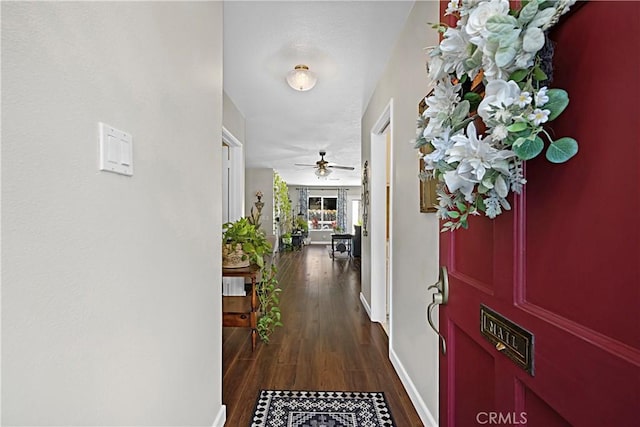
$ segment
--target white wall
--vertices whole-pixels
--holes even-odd
[[[392,179],[393,193],[392,207],[393,265],[392,281],[393,285],[390,353],[393,361],[425,424],[433,426],[438,414],[438,356],[437,337],[425,322],[425,309],[428,302],[427,286],[437,281],[438,259],[438,225],[435,214],[419,213],[418,158],[409,141],[415,137],[415,125],[418,103],[428,91],[428,82],[425,66],[426,57],[424,47],[437,45],[437,34],[429,26],[428,22],[438,22],[438,2],[416,2],[393,52],[392,57],[370,101],[362,120],[363,138],[362,149],[363,161],[371,161],[370,130],[393,97],[392,128],[392,138],[394,166]],[[369,237],[363,237],[362,292],[367,302],[371,304],[371,278],[369,273],[371,246]]]
[[[242,143],[245,144],[245,119],[232,100],[226,93],[223,93],[223,125],[230,133]]]
[[[222,92],[222,3],[78,2],[2,2],[2,111],[3,115],[2,176],[2,425],[161,425],[210,426],[224,420],[221,402],[220,192]],[[98,121],[132,133],[134,142],[134,177],[128,177],[97,171]]]
[[[274,236],[273,225],[274,221],[273,214],[273,197],[274,175],[274,170],[269,168],[245,168],[245,215],[249,216],[251,207],[255,208],[254,204],[257,200],[255,195],[257,191],[262,191],[263,195],[262,200],[264,204],[262,211],[261,227],[265,232],[267,236]]]

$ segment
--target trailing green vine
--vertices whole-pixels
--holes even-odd
[[[258,286],[257,292],[261,311],[257,324],[257,331],[261,340],[267,344],[270,342],[270,336],[277,326],[283,326],[281,319],[281,312],[279,307],[280,301],[279,295],[282,290],[279,287],[279,283],[276,277],[277,270],[274,264],[263,267],[261,271],[262,279]]]

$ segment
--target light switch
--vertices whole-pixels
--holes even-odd
[[[116,173],[129,176],[133,176],[133,150],[132,135],[104,123],[99,123],[99,169],[104,171]]]
[[[120,149],[121,153],[120,163],[125,166],[130,166],[131,162],[131,144],[126,140],[122,140],[120,145]]]
[[[107,135],[107,161],[111,164],[118,164],[120,159],[120,144],[119,140],[110,135]]]

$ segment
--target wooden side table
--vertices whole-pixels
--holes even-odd
[[[251,290],[249,295],[243,296],[223,296],[223,323],[223,327],[244,327],[251,328],[251,333],[252,351],[255,350],[257,334],[257,322],[259,305],[256,286],[260,267],[256,265],[242,268],[222,268],[222,277],[238,277],[249,278],[251,281]]]
[[[346,233],[335,233],[331,235],[331,246],[332,248],[331,257],[335,259],[335,253],[336,249],[335,244],[336,241],[345,241],[346,249],[350,257],[352,256],[351,251],[353,235]]]

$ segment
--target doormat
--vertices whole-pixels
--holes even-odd
[[[384,396],[383,392],[351,392],[329,391],[295,391],[261,390],[252,419],[251,427],[384,427],[395,427],[392,417]]]

